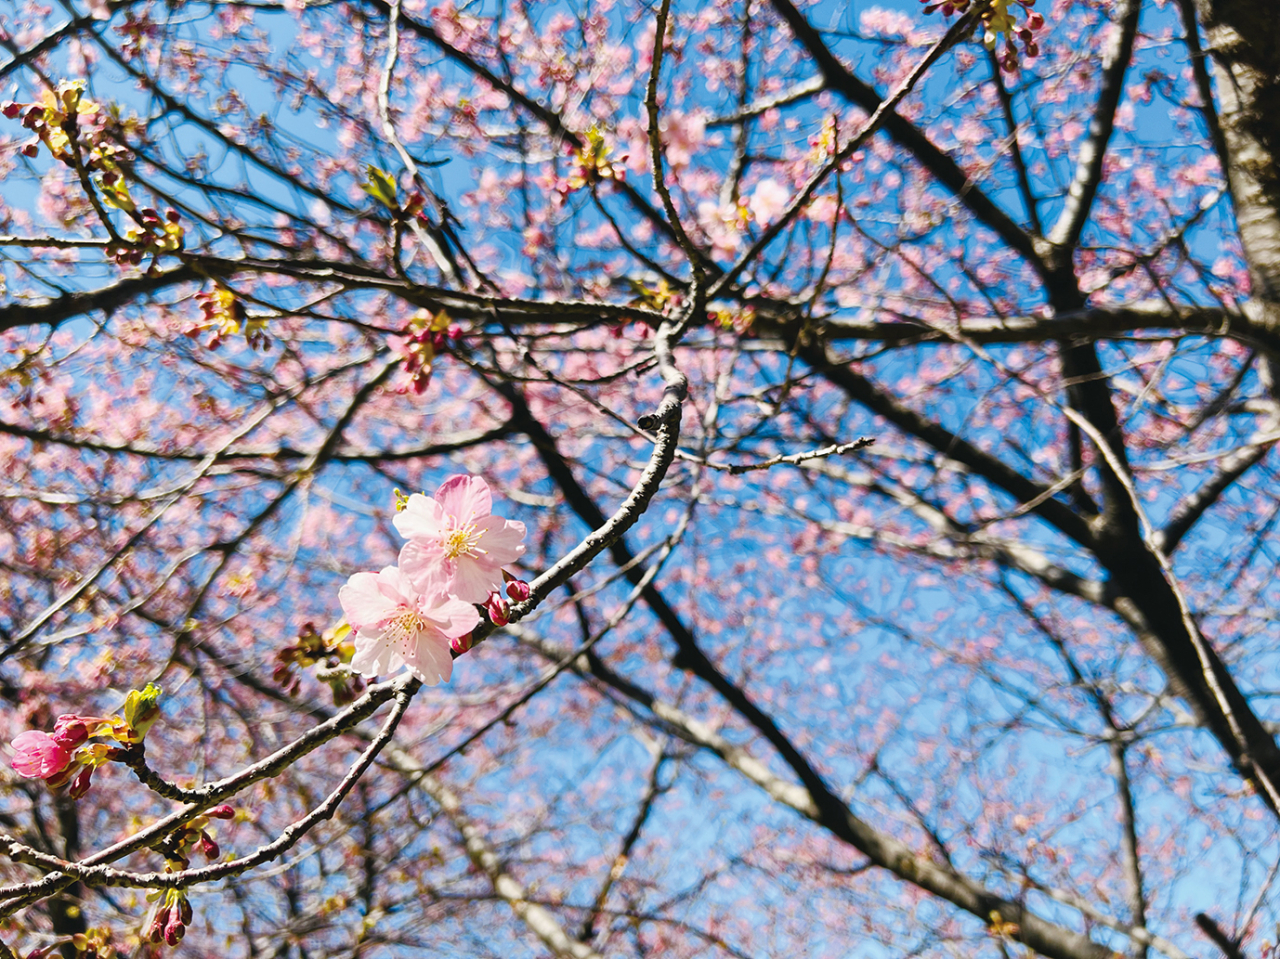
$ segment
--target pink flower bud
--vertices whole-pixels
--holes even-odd
[[[39,151],[38,146],[38,140],[26,143],[21,150],[22,154],[30,158],[34,158],[38,156]]]
[[[467,633],[466,635],[452,639],[450,643],[452,651],[458,654],[462,654],[468,651],[472,646],[472,633]]]
[[[12,101],[6,101],[0,110],[7,119],[14,119],[18,116],[22,109],[22,104]]]
[[[518,602],[522,602],[528,599],[531,592],[529,584],[522,580],[517,579],[507,583],[506,590],[508,597],[512,600]]]
[[[76,715],[63,715],[58,717],[52,737],[61,744],[69,748],[75,748],[87,740],[92,730],[96,730],[101,721],[94,717],[83,717]]]
[[[151,943],[159,943],[164,936],[169,914],[169,906],[164,906],[158,910],[148,931],[147,938]]]
[[[509,622],[509,607],[506,601],[501,598],[500,594],[495,591],[490,593],[485,605],[486,611],[490,619],[495,626],[506,626]]]
[[[223,804],[206,811],[205,815],[211,818],[229,820],[235,818],[235,812],[232,806],[227,804]]]
[[[171,946],[176,946],[185,934],[185,927],[175,910],[171,915],[170,920],[164,931],[164,938],[166,943]]]
[[[24,777],[31,778],[51,779],[65,772],[71,763],[71,754],[72,748],[60,742],[52,736],[42,731],[31,730],[21,734],[11,742],[16,754],[12,761],[12,768]]]

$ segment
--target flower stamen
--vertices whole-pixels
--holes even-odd
[[[418,633],[424,630],[426,626],[426,622],[420,614],[404,606],[400,606],[394,612],[392,616],[379,625],[384,630],[383,639],[389,643],[394,644],[399,643],[406,652],[416,641]]]
[[[455,559],[461,556],[474,556],[485,551],[477,547],[482,535],[472,523],[456,528],[444,533],[441,539],[441,547],[444,551],[447,558]]]

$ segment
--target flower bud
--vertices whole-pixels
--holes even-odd
[[[185,926],[175,911],[171,916],[170,920],[164,931],[164,938],[166,943],[171,946],[176,946],[185,934]]]
[[[178,912],[181,922],[185,925],[190,925],[193,917],[193,910],[189,899],[184,896],[178,901]]]
[[[531,591],[529,584],[525,581],[516,579],[507,583],[506,588],[506,593],[511,600],[518,602],[522,602],[528,599]]]
[[[142,691],[131,690],[126,699],[124,707],[124,717],[129,730],[128,742],[141,742],[160,714],[158,703],[161,693],[160,688],[151,682]]]
[[[222,804],[206,811],[205,815],[211,818],[229,820],[235,818],[235,811],[232,806],[226,804]]]
[[[210,861],[216,860],[220,854],[220,849],[218,845],[207,833],[202,831],[200,835],[199,843],[202,854]]]
[[[159,943],[164,936],[170,910],[168,906],[163,906],[158,910],[148,931],[147,936],[148,941],[155,943]]]
[[[509,606],[496,591],[490,593],[485,605],[486,612],[494,625],[500,627],[509,624]]]
[[[94,767],[90,765],[85,765],[76,775],[72,781],[68,793],[69,797],[73,799],[79,799],[87,792],[92,782],[90,782]]]

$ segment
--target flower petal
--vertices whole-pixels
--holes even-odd
[[[386,676],[398,670],[404,662],[393,649],[391,644],[383,639],[381,631],[370,634],[357,633],[351,667],[366,677],[381,675]]]
[[[385,595],[380,580],[381,574],[370,572],[359,572],[350,577],[347,584],[339,590],[339,600],[348,623],[356,630],[374,625],[384,618],[396,604]]]
[[[443,550],[438,545],[412,540],[403,546],[398,559],[399,569],[417,594],[446,593],[456,573],[457,561],[448,558]]]
[[[437,501],[420,493],[415,493],[409,497],[405,509],[397,513],[393,519],[393,524],[399,533],[407,539],[416,540],[438,541],[447,525],[445,511]]]
[[[474,605],[459,599],[436,599],[430,607],[423,606],[420,611],[421,615],[433,625],[446,641],[466,635],[480,623],[481,618]]]
[[[484,603],[501,578],[499,567],[480,558],[462,556],[457,559],[457,569],[448,590],[459,599],[471,603]]]
[[[446,514],[455,518],[458,525],[473,523],[491,514],[492,500],[489,486],[483,478],[477,476],[459,475],[451,478],[441,485],[434,496]]]
[[[424,632],[406,660],[406,664],[411,672],[427,686],[433,686],[442,681],[447,682],[451,677],[453,661],[448,642],[438,634],[429,636],[428,632]]]
[[[506,520],[496,516],[490,516],[475,523],[476,528],[482,532],[479,546],[485,551],[487,561],[496,566],[502,566],[512,562],[524,553],[525,547],[526,526],[521,522]]]

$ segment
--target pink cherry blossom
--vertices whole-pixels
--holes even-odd
[[[364,572],[354,574],[338,594],[347,620],[356,633],[352,667],[367,676],[392,674],[402,665],[428,686],[449,680],[452,671],[451,640],[468,634],[481,620],[474,606],[447,595],[440,587],[441,577],[427,578],[427,585],[436,587],[426,592],[419,591],[399,567],[387,567],[378,573]]]
[[[790,200],[790,191],[775,179],[767,176],[757,184],[748,204],[753,215],[759,224],[767,224],[777,218],[787,207]]]
[[[502,586],[502,566],[512,562],[524,552],[525,525],[491,515],[492,500],[488,484],[481,477],[460,475],[451,478],[441,485],[433,498],[418,493],[410,496],[406,506],[393,520],[397,530],[409,541],[400,552],[399,566],[419,590],[427,591],[431,580],[442,571],[448,582],[446,590],[460,599],[474,603],[484,603],[491,591]]]
[[[72,753],[75,747],[43,731],[29,730],[18,735],[11,743],[16,752],[12,762],[12,768],[24,777],[31,778],[49,779],[64,772],[72,762]]]

